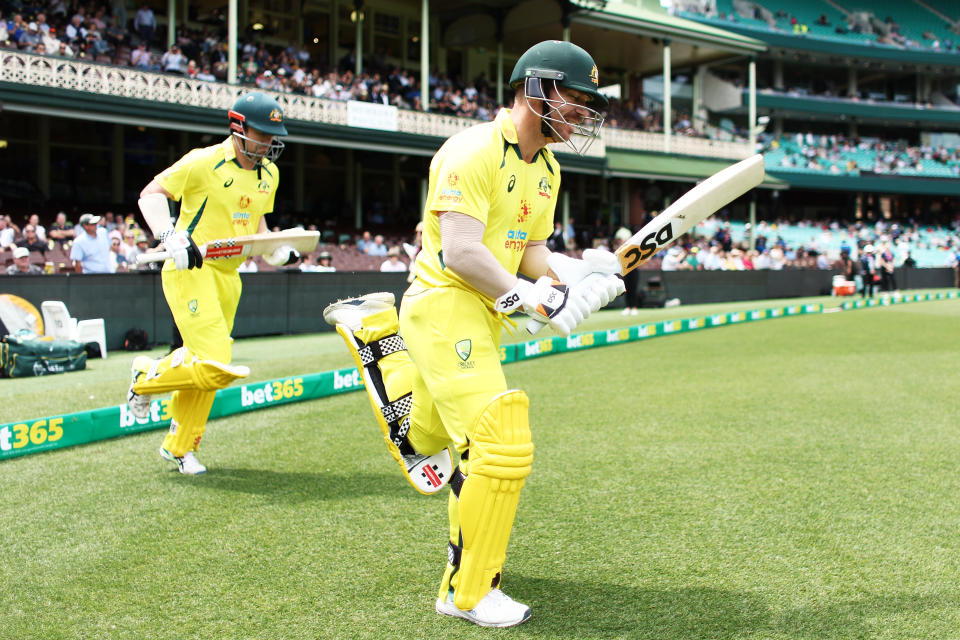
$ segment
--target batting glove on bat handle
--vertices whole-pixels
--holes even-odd
[[[511,313],[521,308],[528,314],[543,323],[548,324],[561,334],[567,335],[590,314],[589,304],[578,294],[573,294],[565,285],[545,275],[534,283],[519,279],[515,287],[496,300],[496,308],[503,313]]]
[[[203,255],[194,241],[186,231],[179,231],[169,230],[162,233],[159,238],[165,249],[174,263],[177,270],[193,269],[201,267],[203,262]]]
[[[277,267],[289,265],[294,263],[301,258],[298,251],[289,246],[285,245],[277,248],[271,255],[264,257],[265,261],[273,266]]]

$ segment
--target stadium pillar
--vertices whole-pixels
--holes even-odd
[[[356,52],[355,59],[355,76],[359,77],[362,72],[363,42],[363,21],[364,17],[363,10],[363,0],[354,0],[354,15],[356,28],[355,41],[355,48]]]
[[[756,59],[752,56],[749,61],[748,74],[749,79],[748,126],[748,140],[752,154],[756,148],[756,136],[757,132],[756,123],[757,119],[756,102]]]
[[[51,154],[50,131],[50,117],[46,115],[38,115],[38,144],[37,167],[37,185],[39,190],[46,196],[50,196],[51,186]]]
[[[425,208],[427,198],[428,186],[428,180],[425,178],[420,178],[420,204],[419,211],[423,212]]]
[[[124,173],[124,125],[117,123],[113,125],[111,144],[111,198],[112,202],[117,203],[123,202],[124,198],[124,191],[123,187],[125,178]]]
[[[238,0],[228,0],[228,59],[227,82],[234,85],[237,84],[237,53],[238,39],[237,35],[238,27]]]
[[[670,41],[665,38],[663,46],[663,116],[664,150],[665,153],[670,153],[671,149],[672,91],[671,51]]]
[[[429,111],[429,31],[430,23],[429,0],[422,0],[421,5],[421,33],[420,37],[421,47],[420,63],[421,67],[421,79],[420,83],[421,103],[421,109],[424,111]]]
[[[506,10],[500,9],[495,13],[496,27],[497,54],[496,61],[497,66],[496,89],[496,97],[497,105],[503,105],[504,86],[503,82],[504,70],[503,45],[504,33],[504,26],[506,14]]]
[[[401,178],[400,174],[401,170],[400,160],[400,156],[395,153],[392,157],[392,199],[391,203],[394,211],[398,211],[400,206],[401,182]]]
[[[751,190],[749,206],[749,221],[750,225],[749,242],[749,249],[751,250],[755,249],[756,230],[757,226],[756,217],[756,202],[757,198],[756,194],[756,190]]]
[[[850,67],[848,70],[848,84],[847,91],[848,97],[853,98],[858,94],[858,73],[856,67]]]
[[[783,60],[777,59],[773,61],[773,85],[774,89],[783,89],[784,87]]]
[[[167,7],[168,18],[167,41],[167,50],[176,43],[176,0],[168,0]]]
[[[561,192],[561,217],[563,232],[565,234],[570,222],[570,193],[569,189],[563,189]],[[569,247],[569,241],[568,243],[568,249]]]

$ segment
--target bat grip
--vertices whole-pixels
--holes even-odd
[[[136,255],[136,262],[139,264],[143,264],[153,262],[161,262],[171,257],[168,251],[162,251],[160,252],[144,253]]]

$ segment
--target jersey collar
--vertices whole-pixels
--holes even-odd
[[[512,109],[505,108],[501,108],[498,112],[495,118],[495,123],[503,138],[509,143],[514,145],[518,144],[518,135],[514,124],[510,116]]]

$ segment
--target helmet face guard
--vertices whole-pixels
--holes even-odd
[[[563,85],[559,83],[563,78],[563,72],[543,70],[529,70],[524,82],[527,107],[542,120],[544,134],[564,143],[576,154],[582,156],[599,136],[605,117],[603,113],[590,106],[567,101],[559,91]],[[567,104],[588,112],[579,122],[569,122],[560,111]],[[553,123],[569,126],[572,134],[565,140]],[[531,104],[532,99],[540,101],[541,108],[539,112]],[[547,87],[552,87],[555,91],[550,91]],[[555,92],[556,98],[550,97]]]
[[[258,141],[247,135],[249,130],[244,114],[231,109],[228,114],[231,134],[237,141],[237,148],[239,152],[256,166],[261,164],[264,158],[272,162],[276,162],[285,147],[285,143],[273,134],[269,143]],[[248,143],[255,149],[264,147],[268,147],[260,152],[248,150]]]

